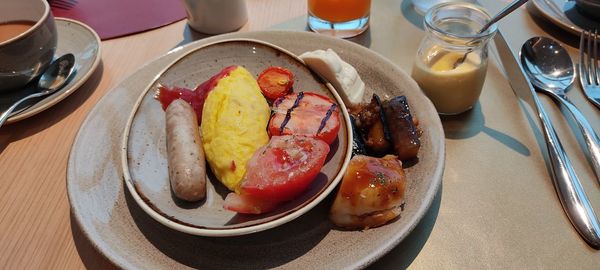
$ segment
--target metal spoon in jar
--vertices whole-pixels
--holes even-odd
[[[37,87],[39,91],[24,97],[16,102],[3,113],[0,116],[0,126],[2,126],[8,118],[11,113],[23,102],[27,100],[52,94],[64,86],[73,70],[75,59],[73,54],[68,53],[53,61],[51,64],[41,76],[38,82]]]
[[[476,33],[480,34],[484,32],[495,23],[497,22],[527,2],[529,1],[527,0],[515,0],[510,4],[493,17]],[[474,49],[470,49],[465,52],[463,56],[456,61],[453,66],[453,69],[455,69],[466,60],[468,54],[472,52],[473,50]]]
[[[558,101],[568,109],[572,115],[581,131],[591,156],[591,163],[597,178],[600,182],[600,139],[586,118],[568,98],[566,94],[574,80],[575,74],[573,62],[567,52],[559,43],[552,39],[544,37],[534,37],[525,42],[522,48],[521,57],[521,61],[525,71],[532,83],[538,91],[545,93]]]

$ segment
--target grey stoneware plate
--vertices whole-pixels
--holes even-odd
[[[151,82],[146,91],[140,96],[130,117],[123,136],[122,162],[125,182],[134,199],[147,214],[164,225],[176,230],[196,235],[211,236],[232,236],[253,233],[275,227],[290,221],[307,212],[319,203],[335,188],[345,172],[351,156],[352,140],[348,112],[337,93],[306,67],[299,58],[283,49],[271,44],[256,40],[246,39],[232,39],[209,44],[196,48],[178,59]],[[192,89],[227,67],[233,65],[245,67],[255,78],[265,69],[271,66],[279,66],[290,70],[294,75],[294,91],[312,92],[328,96],[338,104],[340,109],[340,130],[336,139],[331,145],[329,156],[320,173],[305,192],[297,198],[281,205],[274,211],[260,215],[244,215],[223,209],[224,199],[230,191],[221,184],[215,176],[209,173],[207,177],[207,195],[205,201],[190,203],[176,199],[171,191],[169,177],[166,145],[165,114],[160,104],[154,97],[159,86],[180,87]]]
[[[55,18],[56,25],[58,36],[55,56],[58,57],[67,53],[72,53],[75,57],[75,72],[64,87],[55,93],[35,101],[35,103],[27,103],[28,106],[16,111],[7,119],[7,123],[13,123],[25,119],[41,112],[51,107],[65,98],[74,92],[83,84],[84,84],[96,69],[100,62],[100,40],[97,34],[89,26],[77,21],[65,18]],[[0,111],[4,111],[18,100],[36,90],[30,86],[25,89],[10,93],[0,95]]]
[[[600,22],[582,14],[575,5],[575,1],[571,0],[533,0],[532,5],[548,20],[567,31],[577,35],[580,35],[583,30],[589,30],[600,29]]]
[[[262,269],[266,268],[287,269],[353,269],[364,268],[385,254],[406,237],[420,221],[430,206],[441,185],[445,151],[442,125],[433,105],[422,93],[415,82],[404,71],[382,56],[357,44],[308,32],[268,31],[264,32],[235,33],[207,38],[175,49],[138,70],[105,95],[90,112],[80,129],[71,151],[67,172],[67,189],[74,221],[96,249],[119,267],[127,269]],[[346,61],[355,66],[367,86],[366,97],[375,91],[387,97],[403,94],[407,96],[413,114],[418,118],[423,131],[418,163],[407,169],[407,186],[404,210],[400,218],[384,226],[363,231],[338,230],[327,218],[333,195],[329,196],[310,211],[294,220],[272,229],[247,235],[231,237],[211,237],[195,236],[171,229],[154,220],[141,209],[125,185],[121,168],[121,146],[123,130],[138,98],[157,75],[183,54],[209,43],[232,38],[250,38],[265,41],[286,49],[297,55],[310,50],[332,48]]]

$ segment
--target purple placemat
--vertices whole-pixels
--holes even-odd
[[[102,40],[118,37],[157,28],[174,22],[182,19],[186,17],[186,12],[180,0],[48,0],[52,8],[53,15],[56,17],[65,17],[80,21],[88,25],[96,31]]]

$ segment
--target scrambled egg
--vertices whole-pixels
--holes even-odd
[[[270,107],[263,96],[255,79],[245,68],[239,66],[226,77],[222,78],[208,95],[203,108],[203,117],[201,126],[203,145],[207,161],[216,177],[228,188],[239,193],[239,185],[246,171],[246,164],[257,149],[267,144],[269,140],[266,128],[270,117]]]

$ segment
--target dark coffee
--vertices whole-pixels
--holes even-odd
[[[26,31],[30,29],[36,22],[30,21],[12,21],[10,22],[0,23],[0,43],[13,38]]]

